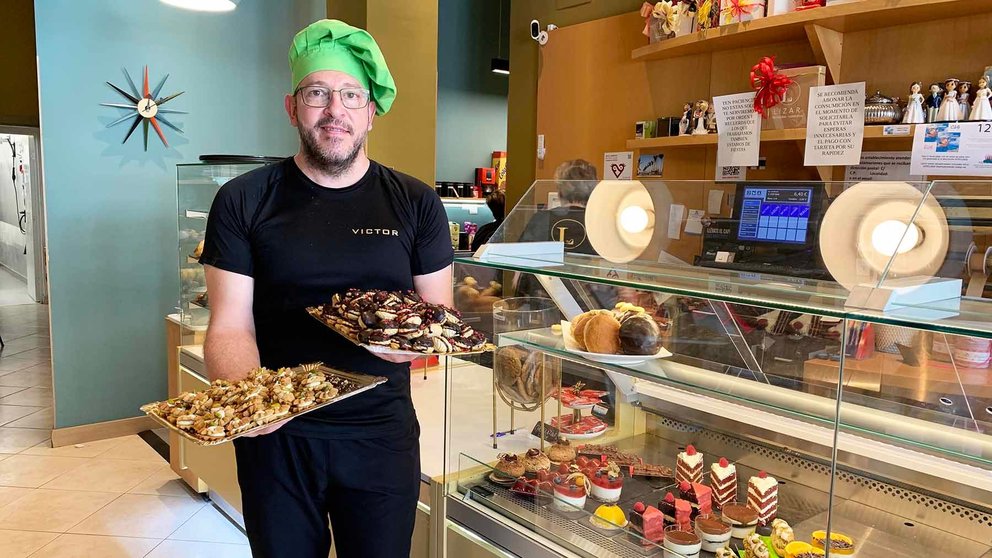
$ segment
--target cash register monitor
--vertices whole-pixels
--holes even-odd
[[[756,185],[738,185],[734,214],[737,221],[737,240],[744,243],[749,242],[764,244],[786,244],[793,248],[810,243],[815,237],[816,230],[810,228],[811,220],[818,221],[819,213],[813,208],[815,188],[808,186],[804,187]]]
[[[773,184],[739,183],[736,188],[733,219],[716,219],[704,230],[703,249],[696,263],[702,266],[807,278],[830,279],[819,257],[818,242],[819,223],[827,207],[823,185],[778,183]]]

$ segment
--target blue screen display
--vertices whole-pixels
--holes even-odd
[[[804,244],[807,238],[812,199],[813,188],[765,187],[747,187],[742,201],[738,234],[738,239],[766,242]]]

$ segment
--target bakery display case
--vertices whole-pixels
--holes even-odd
[[[570,181],[535,184],[481,252],[455,261],[455,304],[498,344],[493,355],[473,357],[475,366],[449,366],[447,384],[446,515],[451,521],[510,554],[520,556],[729,556],[992,557],[992,302],[987,296],[992,182],[763,183]],[[547,210],[545,194],[557,190],[585,193],[587,203]]]
[[[178,314],[180,322],[188,328],[201,329],[206,327],[209,317],[209,300],[202,266],[198,262],[203,243],[210,206],[217,192],[228,180],[261,166],[263,162],[242,163],[221,161],[208,163],[177,164],[178,254],[179,285]]]

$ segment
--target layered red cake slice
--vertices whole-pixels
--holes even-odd
[[[750,478],[748,484],[747,505],[758,515],[758,525],[768,525],[776,517],[778,509],[778,480],[761,470],[758,475]]]
[[[662,512],[658,509],[652,506],[646,506],[641,502],[637,502],[634,506],[629,517],[630,527],[629,536],[631,541],[646,547],[650,547],[654,544],[661,544],[664,537],[665,522]]]
[[[737,496],[737,474],[735,465],[731,464],[726,458],[721,457],[720,461],[711,466],[710,477],[710,486],[712,490],[713,502],[713,507],[718,510],[723,508],[723,506],[736,500]]]
[[[684,452],[678,453],[676,472],[676,482],[680,483],[684,481],[691,483],[701,483],[703,474],[703,454],[698,452],[693,445],[688,445]]]
[[[712,511],[712,493],[710,488],[704,485],[697,483],[691,483],[683,481],[679,486],[680,497],[690,503],[692,509],[691,516],[693,519],[700,514],[709,515]]]
[[[665,527],[674,525],[681,529],[689,530],[692,526],[692,507],[689,501],[675,497],[671,492],[667,492],[665,497],[659,504],[658,508],[663,515]]]

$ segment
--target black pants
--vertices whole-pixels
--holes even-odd
[[[235,440],[238,480],[241,488],[244,520],[253,558],[327,558],[332,542],[328,519],[332,530],[336,553],[339,558],[404,558],[409,557],[420,485],[419,426],[413,425],[409,433],[383,438],[347,440],[330,440],[296,436],[278,431],[266,435]]]

